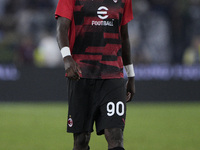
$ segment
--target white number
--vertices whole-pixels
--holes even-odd
[[[120,101],[118,103],[117,101],[116,108],[116,112],[118,116],[120,116],[124,115],[124,103]],[[107,115],[109,116],[113,116],[115,112],[115,104],[113,102],[109,102],[107,105]],[[120,113],[120,109],[121,107],[121,111]]]
[[[108,110],[107,115],[109,116],[113,116],[115,112],[115,106],[113,102],[109,102],[107,105],[107,112]]]
[[[120,116],[122,116],[124,113],[124,104],[120,101],[119,101],[116,106],[116,113]],[[119,112],[120,108],[120,104],[121,106],[121,112]]]

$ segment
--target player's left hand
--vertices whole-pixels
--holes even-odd
[[[131,101],[135,93],[135,82],[134,77],[128,77],[128,80],[126,85],[126,89],[127,95],[126,100],[127,102]]]

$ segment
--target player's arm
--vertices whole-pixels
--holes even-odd
[[[122,46],[122,54],[123,64],[124,66],[128,66],[128,65],[132,64],[131,55],[130,44],[128,32],[128,24],[121,26],[121,30]],[[132,76],[128,77],[127,86],[126,84],[127,92],[127,102],[132,100],[133,97],[135,93],[135,83],[134,76],[130,75]]]
[[[63,48],[69,48],[68,29],[69,30],[71,22],[72,21],[68,19],[63,17],[58,17],[57,22],[57,40],[59,47],[61,50],[61,52]],[[80,67],[78,65],[73,59],[70,54],[66,56],[63,57],[63,58],[65,70],[66,73],[68,78],[73,80],[77,80],[80,79],[79,73],[80,74],[81,72]]]

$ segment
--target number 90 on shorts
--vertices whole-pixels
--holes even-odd
[[[123,116],[125,112],[125,107],[123,102],[122,101],[118,101],[116,104],[112,102],[108,102],[107,105],[107,115],[110,117],[116,114],[116,115],[121,116]]]

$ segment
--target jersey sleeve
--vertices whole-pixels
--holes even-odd
[[[76,0],[59,0],[59,2],[58,2],[55,14],[55,16],[56,20],[59,16],[67,18],[71,20],[72,20],[73,16],[73,12],[75,1]]]
[[[125,0],[124,12],[121,25],[125,25],[133,19],[133,15],[132,4],[132,0]]]

